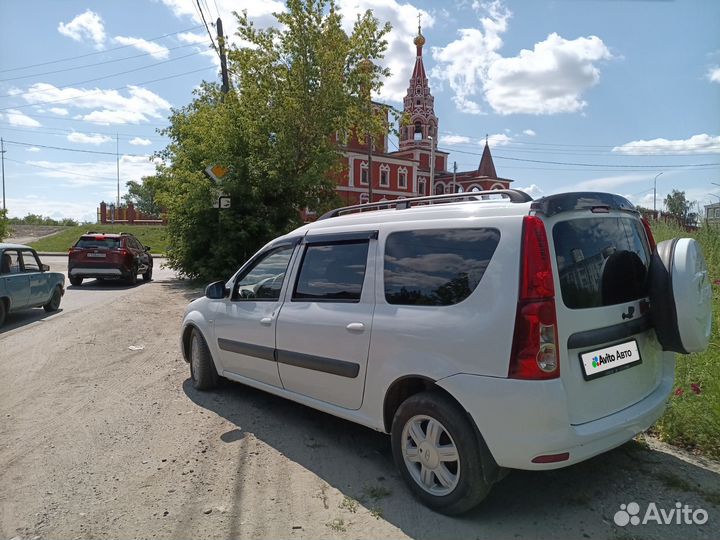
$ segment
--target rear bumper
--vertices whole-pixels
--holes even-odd
[[[540,470],[562,468],[585,460],[619,446],[650,427],[662,414],[674,382],[674,353],[663,353],[663,375],[659,385],[652,393],[633,405],[600,419],[578,425],[570,425],[564,388],[560,379],[549,381],[526,381],[461,374],[442,379],[436,383],[446,390],[462,403],[475,422],[497,463],[502,467],[532,470]],[[569,459],[554,463],[532,463],[533,458],[543,455],[560,454],[569,452]]]
[[[121,277],[124,275],[122,270],[119,268],[103,268],[81,267],[74,267],[69,270],[69,275],[73,277],[88,277],[92,278],[101,277]]]

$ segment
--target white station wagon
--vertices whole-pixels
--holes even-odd
[[[706,266],[698,244],[692,239],[675,239],[656,246],[648,225],[628,200],[608,193],[567,193],[534,200],[521,191],[503,190],[415,198],[341,208],[266,245],[227,281],[208,285],[205,296],[189,304],[183,319],[181,342],[195,388],[209,390],[222,377],[255,387],[391,435],[394,460],[411,491],[432,510],[455,515],[476,506],[508,469],[542,470],[565,467],[619,446],[652,425],[663,411],[674,380],[674,354],[704,350],[709,342],[711,318],[711,289]]]

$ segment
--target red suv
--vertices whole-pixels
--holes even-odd
[[[80,286],[84,278],[109,279],[122,279],[131,284],[137,284],[137,275],[141,274],[144,281],[152,280],[153,264],[153,259],[149,251],[151,247],[142,245],[133,235],[125,233],[114,234],[89,232],[79,238],[74,246],[70,248],[68,259],[68,275],[70,283],[74,286]]]

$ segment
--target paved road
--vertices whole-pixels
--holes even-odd
[[[51,256],[40,256],[42,262],[50,266],[51,271],[64,273],[66,279],[65,283],[66,291],[61,303],[60,311],[53,313],[47,313],[41,308],[37,308],[9,314],[5,324],[0,331],[2,335],[22,331],[33,325],[36,325],[53,318],[62,316],[75,310],[109,302],[140,290],[145,285],[141,279],[137,286],[131,286],[119,281],[106,281],[102,282],[92,279],[84,281],[80,287],[71,286],[67,278],[67,255]],[[173,270],[164,267],[165,258],[154,258],[153,282],[166,282],[178,278]]]

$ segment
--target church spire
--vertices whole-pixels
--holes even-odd
[[[437,147],[437,129],[438,121],[434,113],[434,98],[431,94],[422,56],[422,50],[427,39],[422,35],[421,22],[421,15],[418,13],[418,33],[413,42],[416,47],[416,56],[414,68],[409,83],[407,93],[404,99],[404,112],[410,121],[410,125],[401,127],[400,146],[402,150],[419,146],[430,147],[430,137],[432,137],[433,145]]]
[[[478,169],[478,176],[491,178],[492,179],[497,179],[497,175],[493,160],[491,154],[488,142],[488,137],[486,134],[486,140],[485,145],[480,162]]]

